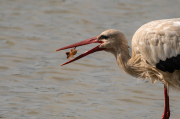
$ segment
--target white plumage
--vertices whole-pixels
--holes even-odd
[[[156,65],[160,60],[164,61],[168,58],[175,57],[179,54],[180,54],[180,18],[176,18],[178,19],[170,19],[153,21],[146,24],[140,27],[136,32],[133,37],[132,42],[132,50],[136,51],[137,54],[141,54],[151,65],[156,66]]]

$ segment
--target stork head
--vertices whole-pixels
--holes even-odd
[[[117,30],[112,29],[108,29],[110,30],[107,30],[101,33],[101,34],[96,37],[91,38],[74,44],[67,46],[64,47],[56,50],[57,51],[63,50],[66,49],[80,46],[89,44],[94,43],[100,43],[99,45],[95,47],[90,50],[89,50],[75,58],[61,65],[61,66],[72,62],[88,55],[95,52],[104,50],[105,51],[113,53],[115,56],[115,52],[116,54],[117,50],[120,50],[121,44],[125,42],[126,45],[127,43],[126,39],[124,42],[125,37],[124,34]]]
[[[104,48],[104,51],[110,52],[115,55],[117,51],[118,52],[121,48],[121,44],[125,44],[123,43],[128,41],[125,40],[125,37],[123,33],[117,30],[113,29],[108,29],[110,30],[107,30],[103,32],[98,36],[97,37],[98,40],[102,42],[103,43],[99,45],[99,48]]]

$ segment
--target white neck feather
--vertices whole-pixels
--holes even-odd
[[[140,59],[137,59],[141,57],[137,57],[132,55],[132,58],[129,54],[128,46],[129,47],[127,44],[127,42],[125,39],[126,42],[122,43],[120,47],[116,50],[114,55],[115,55],[118,65],[124,70],[124,72],[128,74],[133,76],[134,77],[142,77],[139,75],[141,75],[144,70],[145,69],[140,68],[139,62],[140,64]],[[133,52],[132,54],[134,54]]]

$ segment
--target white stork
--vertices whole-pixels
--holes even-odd
[[[128,47],[129,49],[128,43],[123,33],[117,30],[111,29],[105,31],[96,37],[91,38],[56,50],[57,51],[75,47],[92,43],[101,43],[92,49],[65,63],[61,65],[61,66],[69,63],[79,59],[85,56],[94,52],[103,50],[112,53],[115,57],[119,66],[128,74],[134,77],[144,79],[150,78],[151,82],[160,81],[164,83],[164,98],[165,96],[164,105],[164,112],[161,119],[169,119],[170,115],[169,100],[169,94],[168,96],[169,87],[172,87],[173,89],[180,90],[180,18],[175,18],[173,19],[169,19],[153,21],[146,24],[142,26],[137,30],[132,39],[132,56],[129,55]]]

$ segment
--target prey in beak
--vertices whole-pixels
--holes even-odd
[[[57,51],[58,51],[62,50],[76,47],[89,44],[94,43],[101,43],[102,45],[103,42],[98,40],[98,38],[96,37],[94,37],[83,41],[81,41],[77,43],[67,46],[64,47],[56,50]],[[73,59],[59,66],[62,66],[75,61],[92,53],[106,49],[104,48],[99,48],[100,45],[97,46],[87,51]]]

